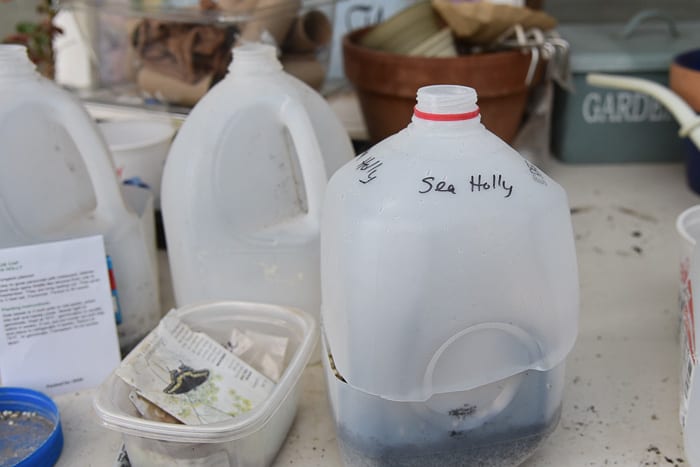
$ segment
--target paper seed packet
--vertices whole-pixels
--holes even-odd
[[[267,398],[275,386],[273,382],[204,333],[194,331],[173,314],[168,314],[132,353],[127,356],[116,372],[126,383],[134,387],[137,395],[149,401],[184,424],[195,425],[225,421],[249,411]]]

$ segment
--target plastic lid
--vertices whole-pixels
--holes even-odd
[[[437,121],[452,121],[469,120],[479,116],[479,109],[477,105],[477,94],[475,90],[469,87],[456,85],[432,85],[419,88],[417,92],[417,104],[414,111],[414,119],[430,120]]]
[[[58,408],[49,397],[37,391],[28,388],[8,387],[0,387],[0,413],[7,411],[18,413],[18,418],[9,420],[17,427],[16,435],[6,426],[9,436],[5,435],[3,439],[3,448],[0,452],[0,463],[11,461],[16,463],[8,464],[25,467],[54,465],[60,456],[63,446],[63,437]],[[53,426],[46,428],[47,421]]]

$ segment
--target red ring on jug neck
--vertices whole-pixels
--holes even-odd
[[[438,121],[460,121],[472,119],[478,117],[480,114],[480,109],[478,108],[473,111],[465,113],[453,114],[439,114],[424,112],[420,110],[416,107],[414,107],[414,116],[425,120]]]

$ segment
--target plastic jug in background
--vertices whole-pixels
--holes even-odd
[[[0,140],[2,144],[0,157],[0,247],[5,248],[99,234],[103,235],[106,251],[111,260],[118,290],[122,321],[118,328],[120,345],[123,351],[130,349],[157,324],[160,317],[155,240],[142,220],[125,204],[110,156],[96,125],[77,99],[37,73],[23,46],[0,45]],[[147,221],[153,222],[152,211]]]
[[[697,339],[700,334],[700,321],[696,319],[694,305],[699,302],[695,292],[698,288],[700,283],[700,248],[697,242],[697,222],[696,215],[700,204],[684,211],[678,219],[677,225],[685,243],[693,245],[682,245],[681,282],[680,300],[681,316],[680,337],[681,349],[680,406],[679,415],[683,438],[685,455],[689,466],[700,466],[700,445],[698,441],[700,437],[700,372],[697,367],[698,363]]]
[[[322,221],[322,329],[328,358],[323,358],[341,453],[347,465],[414,466],[515,465],[527,458],[558,423],[564,384],[564,362],[576,339],[578,314],[578,280],[573,234],[565,190],[481,125],[474,89],[447,85],[420,88],[412,123],[340,169],[329,182]]]
[[[178,306],[200,301],[230,299],[270,303],[301,308],[318,318],[320,305],[319,250],[320,211],[328,176],[354,156],[347,133],[325,100],[307,85],[283,72],[274,47],[260,44],[249,44],[234,49],[234,57],[227,76],[210,90],[195,106],[176,136],[167,159],[162,182],[161,202],[175,297]]]

